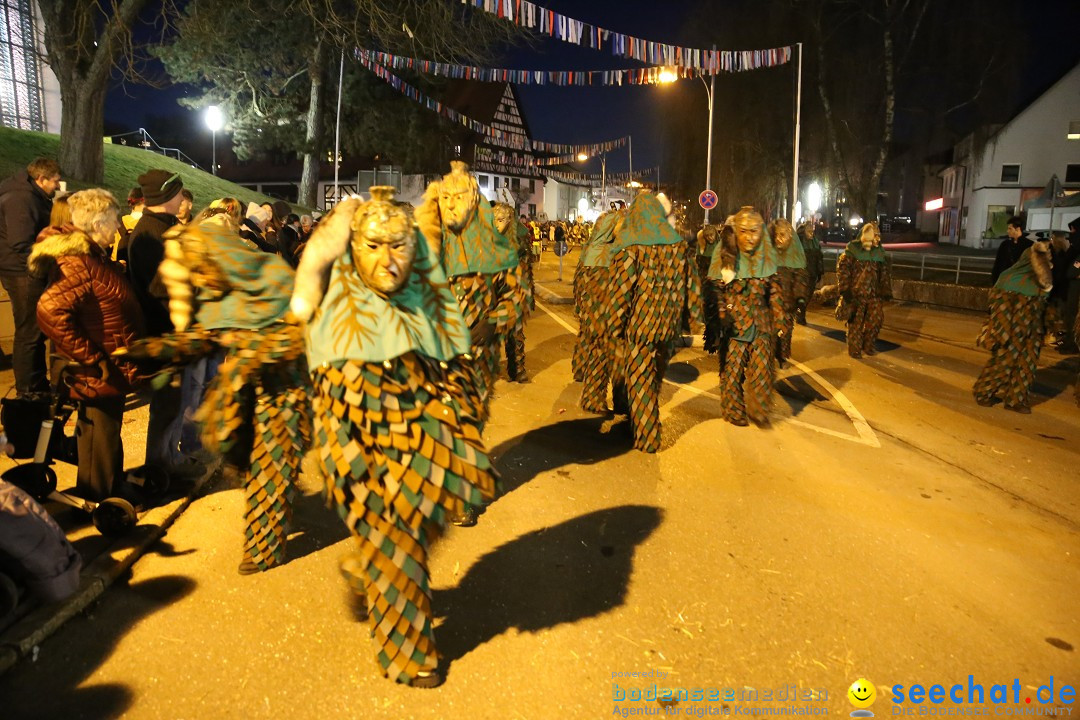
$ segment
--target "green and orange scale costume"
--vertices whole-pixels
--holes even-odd
[[[170,294],[170,309],[177,332],[140,341],[128,353],[134,358],[150,358],[180,367],[202,356],[224,352],[224,357],[194,417],[200,426],[203,447],[223,457],[226,475],[244,477],[245,521],[242,574],[268,569],[284,562],[286,530],[302,458],[311,440],[309,391],[301,325],[287,312],[295,274],[284,260],[249,248],[232,225],[219,215],[174,231],[166,235],[166,258],[160,271]]]
[[[481,440],[481,401],[469,359],[469,328],[439,263],[417,229],[415,258],[402,287],[386,296],[371,290],[360,277],[347,233],[343,236],[330,226],[312,236],[299,266],[292,308],[302,319],[318,308],[307,327],[308,361],[312,369],[315,439],[327,493],[356,542],[356,550],[342,561],[341,572],[367,609],[382,674],[397,682],[428,687],[439,662],[432,626],[431,590],[427,562],[429,548],[453,516],[462,514],[467,506],[484,504],[494,499],[499,481]],[[346,201],[333,211],[353,213],[359,201]]]
[[[528,379],[525,362],[525,323],[527,315],[535,309],[534,258],[532,251],[532,241],[527,227],[519,222],[516,218],[512,218],[509,232],[517,241],[517,249],[521,283],[525,297],[522,310],[512,330],[505,339],[505,351],[508,377],[511,381],[524,382]]]
[[[781,294],[784,317],[782,325],[783,332],[777,339],[777,357],[781,362],[792,357],[792,338],[797,316],[801,309],[804,313],[810,292],[809,273],[807,267],[807,259],[800,238],[793,232],[792,237],[787,246],[783,248],[776,247],[777,274],[781,289]]]
[[[1019,260],[1000,275],[989,295],[989,315],[975,344],[991,351],[991,358],[981,372],[973,388],[975,399],[981,405],[990,405],[996,400],[1002,400],[1006,409],[1022,412],[1030,412],[1030,388],[1033,383],[1043,339],[1043,316],[1052,282],[1049,242],[1038,242],[1023,252]]]
[[[892,298],[891,266],[883,249],[879,245],[866,250],[857,239],[849,242],[837,262],[837,283],[843,306],[838,311],[838,317],[845,319],[847,326],[847,344],[849,356],[856,358],[876,354],[875,344],[884,322],[884,301]]]
[[[601,414],[608,413],[608,389],[614,347],[610,324],[612,310],[609,279],[617,227],[624,217],[619,211],[611,211],[600,216],[594,224],[589,238],[581,254],[575,276],[575,305],[578,316],[579,326],[572,362],[575,380],[583,382],[581,408],[587,412]]]
[[[721,417],[734,425],[744,426],[751,422],[760,425],[768,425],[768,413],[772,405],[776,366],[775,352],[777,336],[784,326],[785,318],[775,248],[767,232],[763,228],[761,240],[751,254],[738,249],[733,257],[723,243],[717,244],[708,274],[709,281],[715,283],[718,293],[718,314],[724,333],[720,355],[720,379]]]
[[[613,340],[615,346],[612,373],[616,396],[624,392],[628,405],[635,449],[650,453],[659,451],[661,442],[661,425],[659,417],[660,384],[680,332],[685,310],[689,308],[691,321],[703,322],[700,281],[696,268],[692,266],[684,240],[667,220],[668,212],[656,195],[641,192],[632,202],[616,237],[610,276]]]

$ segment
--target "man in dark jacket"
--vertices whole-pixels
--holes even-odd
[[[1026,249],[1032,246],[1032,241],[1026,237],[1023,227],[1023,221],[1018,217],[1011,217],[1007,224],[1007,238],[998,248],[992,271],[992,283],[995,283],[1003,272],[1014,265]]]
[[[128,252],[128,274],[144,315],[148,336],[159,336],[173,331],[173,325],[169,315],[167,289],[157,277],[158,269],[164,257],[164,233],[179,222],[176,215],[183,200],[183,183],[178,175],[162,169],[151,169],[138,178],[146,206],[141,217],[131,233]],[[180,389],[170,384],[153,393],[150,400],[146,448],[146,462],[178,475],[186,475],[198,470],[180,453],[180,440],[183,426],[184,404]]]
[[[301,225],[299,216],[290,212],[286,217],[282,226],[278,233],[278,244],[281,255],[294,270],[298,267],[299,259],[298,249],[302,242],[301,235]]]
[[[60,184],[60,168],[53,159],[39,157],[30,163],[25,171],[20,171],[0,184],[0,283],[10,298],[15,331],[12,358],[17,396],[48,391],[44,336],[38,326],[36,318],[36,307],[45,285],[44,279],[33,277],[28,273],[27,260],[38,233],[48,225],[53,197]]]

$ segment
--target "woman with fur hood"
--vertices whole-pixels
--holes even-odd
[[[121,431],[125,397],[139,382],[139,371],[133,363],[110,358],[112,352],[129,346],[145,332],[140,305],[121,268],[109,259],[108,249],[113,243],[119,224],[119,209],[115,198],[105,190],[93,189],[76,192],[69,198],[73,229],[44,236],[33,248],[27,263],[32,274],[48,277],[49,284],[37,305],[37,320],[44,334],[52,340],[57,351],[71,361],[62,375],[72,397],[79,401],[76,430],[79,458],[76,487],[88,498],[98,500],[116,494],[114,486],[123,473],[123,453]]]
[[[1064,236],[1057,235],[1050,241],[1038,241],[1022,253],[1018,261],[1000,275],[989,295],[990,314],[977,341],[978,345],[991,351],[991,357],[974,386],[973,391],[977,404],[988,407],[1001,399],[1006,409],[1025,414],[1030,414],[1030,388],[1033,383],[1043,337],[1043,312],[1053,284],[1051,254],[1051,243],[1064,243]]]

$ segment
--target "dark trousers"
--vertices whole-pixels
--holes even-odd
[[[13,343],[12,362],[14,372],[16,393],[20,395],[31,392],[45,392],[49,390],[46,365],[45,338],[38,325],[36,315],[37,304],[45,288],[45,282],[27,275],[18,276],[0,276],[0,282],[10,298],[15,331]]]
[[[78,454],[77,486],[94,500],[100,500],[110,496],[113,492],[117,479],[122,476],[124,463],[121,430],[124,411],[124,397],[96,401],[92,406],[84,402],[79,405],[76,426]]]
[[[153,393],[150,398],[146,446],[146,464],[167,468],[177,462],[180,456],[179,451],[182,410],[182,398],[180,384],[171,383]]]

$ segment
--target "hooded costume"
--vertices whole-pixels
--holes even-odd
[[[295,275],[283,259],[250,249],[230,220],[219,214],[168,233],[160,274],[169,292],[169,311],[176,332],[136,343],[129,352],[134,359],[152,358],[183,366],[200,357],[223,351],[225,356],[196,413],[203,447],[223,457],[226,475],[244,476],[245,503],[245,539],[240,572],[245,574],[270,568],[284,561],[286,529],[302,457],[310,439],[309,386],[303,354],[302,330],[287,310]]]
[[[417,213],[417,220],[422,233],[439,258],[473,337],[470,354],[475,365],[477,388],[482,399],[481,420],[486,423],[498,372],[499,350],[523,313],[525,294],[521,284],[517,242],[498,232],[495,226],[493,208],[480,196],[475,177],[467,173],[467,165],[460,161],[452,161],[452,172],[431,184]],[[455,221],[445,205],[454,194],[467,196],[462,202],[464,226],[457,230],[451,226]],[[481,332],[483,322],[490,325],[490,332]]]
[[[733,425],[746,426],[750,420],[762,426],[768,423],[768,412],[771,406],[775,373],[775,345],[778,335],[783,331],[784,313],[775,247],[764,228],[761,216],[751,208],[743,208],[731,220],[739,239],[735,256],[731,256],[723,244],[717,246],[708,276],[718,286],[719,298],[718,314],[724,330],[720,371],[721,416]],[[757,234],[759,238],[753,248],[743,237],[744,233]]]
[[[1018,261],[1000,275],[989,295],[989,316],[976,342],[980,346],[991,351],[991,357],[974,385],[973,392],[978,404],[988,406],[1001,399],[1005,408],[1023,413],[1030,413],[1030,387],[1033,382],[1042,343],[1044,307],[1053,284],[1049,242],[1036,242],[1022,253]]]
[[[594,225],[589,239],[581,254],[575,276],[575,304],[579,321],[579,328],[572,361],[575,380],[583,382],[581,406],[584,411],[603,414],[608,411],[608,386],[613,347],[610,329],[611,303],[609,275],[618,228],[625,216],[619,212],[612,211],[600,216]]]
[[[661,382],[676,339],[680,334],[685,309],[689,308],[692,320],[701,321],[701,289],[696,269],[691,265],[683,239],[668,220],[669,211],[657,195],[642,193],[634,199],[616,237],[610,278],[612,314],[611,323],[615,338],[613,377],[617,395],[625,392],[634,440],[634,447],[645,452],[657,452],[660,448],[659,391]],[[617,410],[621,400],[616,396]]]
[[[848,353],[853,358],[876,354],[875,343],[884,321],[883,302],[892,298],[891,266],[880,244],[880,235],[876,223],[866,223],[860,233],[860,238],[873,236],[869,248],[858,238],[849,242],[837,263],[837,282],[841,300],[837,308],[837,318],[846,321]]]
[[[802,243],[787,220],[779,219],[770,224],[770,233],[776,249],[777,276],[781,286],[782,305],[785,313],[782,326],[783,332],[777,339],[777,357],[781,364],[791,357],[792,337],[796,318],[800,311],[804,314],[810,290],[807,262]],[[786,245],[782,242],[785,235],[787,239]]]
[[[525,367],[525,318],[535,308],[532,242],[527,228],[517,220],[512,207],[501,203],[495,207],[496,227],[505,235],[516,240],[519,266],[524,296],[523,309],[511,333],[506,337],[505,346],[507,376],[512,381],[525,383],[528,379]]]
[[[292,307],[299,318],[311,317],[307,333],[308,357],[314,383],[315,433],[327,492],[356,541],[356,551],[342,562],[342,573],[367,610],[383,674],[396,681],[426,688],[439,683],[427,559],[429,546],[452,517],[462,514],[467,505],[481,505],[495,497],[497,479],[481,440],[483,402],[475,383],[468,326],[441,266],[416,228],[407,206],[392,202],[392,188],[372,188],[372,200],[341,202],[314,233],[301,260]],[[397,287],[382,292],[373,288],[363,274],[364,243],[374,236],[415,244],[415,258],[397,265]]]

